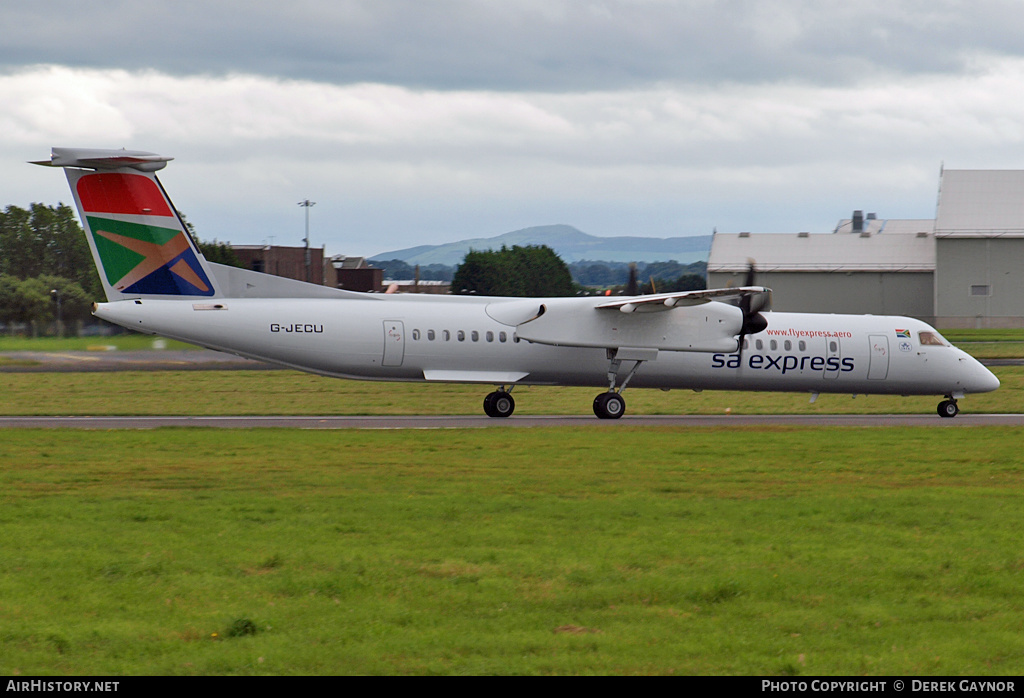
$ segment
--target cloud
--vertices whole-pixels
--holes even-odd
[[[663,82],[631,88],[566,92],[416,88],[379,83],[338,84],[249,74],[177,75],[160,71],[33,66],[0,75],[1,176],[10,203],[68,200],[61,178],[42,170],[26,174],[24,160],[44,158],[50,146],[125,147],[157,151],[177,157],[163,176],[177,202],[206,237],[245,242],[289,238],[300,217],[295,202],[312,197],[327,245],[359,245],[351,253],[367,253],[551,223],[570,223],[594,234],[677,235],[707,233],[710,229],[767,231],[826,230],[855,207],[878,211],[882,217],[931,217],[939,167],[1020,168],[1024,138],[1024,97],[1017,96],[1024,76],[1024,59],[978,56],[962,74],[906,77],[826,87],[800,82],[703,84]]]
[[[751,84],[790,80],[818,84],[851,84],[872,76],[919,75],[960,72],[979,54],[1019,56],[1024,52],[1024,16],[1012,0],[862,0],[855,3],[830,0],[723,0],[517,0],[501,3],[472,0],[297,0],[287,3],[254,3],[247,0],[125,0],[86,4],[76,0],[50,0],[45,3],[5,3],[0,10],[0,26],[7,28],[0,52],[0,65],[13,69],[36,63],[105,69],[153,70],[174,75],[222,75],[241,73],[332,84],[379,83],[422,89],[556,92],[633,89],[662,82],[712,84],[735,82]]]

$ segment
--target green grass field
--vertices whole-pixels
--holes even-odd
[[[623,429],[579,432],[562,429],[396,431],[180,430],[90,432],[7,430],[0,441],[2,492],[0,566],[0,674],[712,674],[827,675],[1018,674],[1024,671],[1024,576],[1021,429]]]
[[[0,675],[459,674],[1015,675],[1024,670],[1024,555],[1019,544],[1024,515],[1020,445],[1024,429],[633,428],[622,422],[607,430],[535,429],[339,431],[162,429],[137,431],[1,430],[0,449]],[[0,373],[0,412],[8,414],[479,414],[485,387],[337,381],[285,370],[34,374]],[[938,398],[822,396],[811,406],[807,395],[628,390],[628,414],[737,413],[933,412]],[[518,414],[589,414],[595,389],[517,388]],[[960,401],[965,412],[1021,412],[1024,367],[996,367],[1002,389]]]

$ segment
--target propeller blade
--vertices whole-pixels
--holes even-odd
[[[756,334],[767,328],[767,319],[759,312],[770,305],[770,293],[765,293],[743,295],[738,304],[743,314],[743,322],[738,339],[738,349],[741,358],[745,339],[747,334]],[[756,269],[754,260],[750,258],[744,286],[756,286]]]

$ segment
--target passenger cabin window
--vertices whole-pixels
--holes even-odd
[[[457,333],[457,339],[460,343],[461,342],[465,341],[466,336],[464,331],[460,329]]]
[[[487,342],[493,342],[494,340],[494,335],[493,331],[487,331],[485,337]]]
[[[442,331],[444,341],[450,341],[451,337],[451,333],[447,330],[443,330],[443,333]]]
[[[427,331],[427,339],[430,341],[434,341],[436,336],[435,331],[431,329]]]
[[[504,343],[507,341],[507,336],[506,332],[502,331],[500,331],[498,336],[499,338],[499,342]]]
[[[804,340],[800,340],[798,344],[799,350],[802,352],[806,351],[806,343]]]
[[[420,330],[418,329],[414,329],[412,333],[412,337],[414,341],[418,341],[420,338]]]
[[[947,342],[936,332],[926,331],[921,331],[919,334],[919,341],[922,346],[948,346]]]
[[[479,340],[479,335],[478,331],[472,331],[471,334],[471,338],[473,342],[478,342]]]

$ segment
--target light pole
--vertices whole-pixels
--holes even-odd
[[[309,209],[317,203],[307,199],[297,204],[305,208],[305,259],[306,279],[307,283],[311,282],[311,258],[309,234]]]
[[[54,301],[55,300],[57,308],[57,331],[58,337],[63,337],[61,304],[61,296],[59,290],[55,289],[51,289],[51,296]]]

